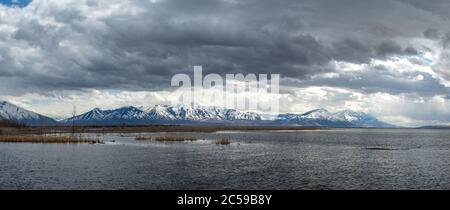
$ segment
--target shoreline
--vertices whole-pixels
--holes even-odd
[[[74,133],[72,134],[87,133],[141,133],[164,132],[170,133],[173,132],[200,132],[202,133],[225,132],[241,131],[239,132],[254,131],[290,132],[301,131],[325,131],[343,129],[359,129],[378,130],[382,129],[397,130],[403,129],[426,130],[446,130],[446,128],[372,128],[356,127],[352,128],[346,127],[329,127],[307,126],[273,126],[265,125],[261,126],[245,125],[127,125],[117,126],[113,125],[109,126],[104,126],[39,126],[8,127],[0,126],[0,135],[35,135],[58,134],[67,134]]]
[[[14,128],[12,127],[0,127],[0,131],[4,134],[47,134],[70,133],[127,133],[160,132],[200,132],[209,133],[221,131],[262,131],[273,130],[278,131],[287,130],[291,131],[300,130],[329,130],[329,128],[307,126],[243,126],[221,125],[136,125],[124,126],[74,126],[76,127],[68,126],[39,126]]]
[[[102,141],[94,139],[84,138],[72,136],[58,136],[38,135],[0,135],[0,143],[34,143],[53,144],[57,144],[55,143],[62,144],[98,144],[103,143]]]

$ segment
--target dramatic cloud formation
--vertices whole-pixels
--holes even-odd
[[[180,72],[192,74],[192,65],[203,65],[205,73],[279,73],[282,77],[281,85],[282,111],[299,112],[320,106],[330,109],[352,108],[367,111],[391,122],[407,125],[450,123],[450,27],[448,10],[450,6],[448,1],[383,0],[377,1],[342,0],[291,0],[283,1],[261,0],[150,0],[34,0],[25,6],[0,5],[0,94],[4,100],[10,100],[34,110],[57,117],[67,116],[70,112],[68,104],[76,104],[83,112],[95,106],[105,107],[134,104],[139,105],[171,102],[168,92],[171,76]]]

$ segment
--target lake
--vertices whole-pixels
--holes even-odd
[[[173,190],[216,189],[268,190],[273,189],[450,189],[450,130],[400,129],[333,129],[310,131],[266,131],[199,133],[171,133],[166,135],[179,135],[199,138],[199,141],[174,143],[150,141],[136,141],[134,133],[120,134],[83,134],[104,140],[106,144],[50,144],[0,143],[0,189],[169,189]],[[230,139],[232,143],[228,145],[216,145],[215,142],[223,138]],[[147,135],[161,136],[165,133],[148,133]]]

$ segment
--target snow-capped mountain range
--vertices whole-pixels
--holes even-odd
[[[74,117],[59,121],[53,119],[24,109],[7,102],[0,102],[0,120],[5,119],[29,125],[54,125],[58,124],[63,125],[73,124],[80,125],[123,125],[166,124],[187,124],[210,123],[233,124],[270,125],[287,125],[310,126],[337,127],[396,127],[381,121],[370,115],[365,113],[348,110],[332,113],[324,109],[317,109],[301,114],[281,114],[269,119],[263,115],[257,113],[217,107],[188,106],[184,105],[175,106],[157,105],[148,108],[128,106],[110,110],[103,110],[96,108],[83,114]]]
[[[169,106],[158,105],[148,108],[138,108],[130,106],[112,110],[103,110],[96,108],[86,113],[62,121],[62,123],[73,123],[83,125],[100,125],[123,124],[146,124],[165,123],[176,122],[180,123],[199,122],[211,122],[252,121],[261,121],[261,117],[257,113],[238,111],[238,110],[213,107],[189,106],[182,105],[178,106]]]

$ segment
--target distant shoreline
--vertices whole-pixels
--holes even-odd
[[[325,130],[330,128],[307,126],[244,126],[222,125],[139,125],[124,125],[122,126],[47,126],[36,126],[15,128],[11,127],[0,127],[0,129],[3,133],[10,134],[40,134],[63,133],[129,133],[152,132],[206,132],[229,131],[253,131],[276,130]]]
[[[450,129],[450,127],[430,127],[408,128],[373,128],[357,127],[353,128],[345,127],[330,127],[308,126],[269,126],[223,125],[123,125],[121,126],[47,126],[13,127],[0,127],[0,131],[4,134],[41,134],[64,133],[132,133],[155,132],[207,132],[230,131],[292,131],[321,130],[344,129]]]

